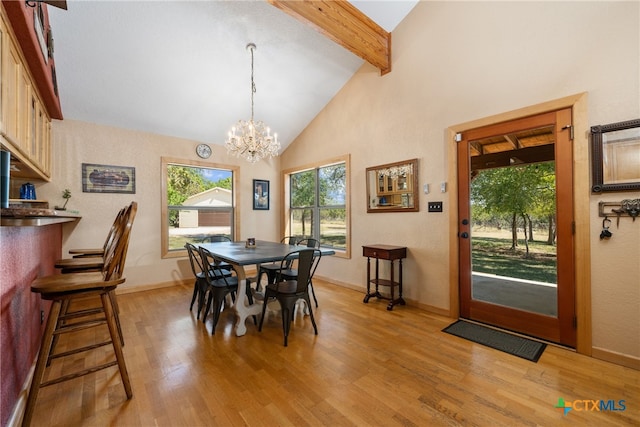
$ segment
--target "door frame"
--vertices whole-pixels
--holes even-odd
[[[575,350],[579,353],[591,356],[592,349],[591,284],[591,273],[590,269],[591,259],[589,231],[590,223],[589,199],[590,191],[589,147],[588,140],[589,130],[587,108],[587,93],[581,93],[562,98],[452,126],[447,129],[448,159],[449,169],[448,178],[450,191],[449,196],[450,213],[449,220],[449,280],[450,290],[449,313],[451,317],[458,318],[460,313],[459,277],[458,198],[457,169],[458,165],[455,135],[468,130],[565,108],[571,108],[573,117],[573,126],[574,140],[573,147],[574,169],[574,186],[573,190],[575,231],[574,240],[575,283],[576,342]],[[579,250],[580,256],[576,256]]]
[[[459,242],[460,266],[459,265],[460,315],[465,318],[490,324],[551,341],[574,348],[576,344],[575,311],[575,288],[574,271],[575,255],[573,225],[574,218],[573,181],[573,163],[572,113],[570,107],[558,110],[478,128],[461,133],[462,137],[457,145],[458,153],[458,188],[459,214],[462,219],[458,233],[466,232],[472,238],[461,238]],[[471,144],[476,141],[523,131],[552,127],[553,138],[552,153],[547,153],[543,160],[553,161],[555,182],[554,195],[555,202],[556,247],[556,298],[557,315],[542,314],[533,310],[525,310],[473,298],[474,281],[472,268],[474,223],[470,195],[473,186],[472,182],[474,157],[471,152]],[[521,159],[524,164],[534,164],[538,161],[542,161],[542,156],[531,163],[524,155]],[[477,171],[481,174],[485,169],[480,166]],[[497,161],[500,166],[505,167],[501,162]],[[509,150],[501,153],[508,154]]]

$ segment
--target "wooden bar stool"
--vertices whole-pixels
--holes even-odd
[[[132,397],[132,391],[122,349],[122,338],[115,309],[115,288],[125,282],[123,272],[132,224],[138,206],[134,201],[130,208],[126,223],[122,224],[115,230],[113,243],[106,249],[102,271],[52,275],[36,279],[31,285],[31,290],[40,294],[42,299],[53,301],[42,340],[29,393],[22,425],[29,426],[32,419],[39,388],[69,380],[117,365],[128,400]],[[115,360],[91,367],[44,382],[43,379],[46,367],[52,360],[95,349],[109,344],[113,346]],[[108,328],[110,340],[98,343],[92,343],[82,347],[59,353],[53,353],[54,340],[61,335],[104,325]],[[87,298],[99,297],[101,302],[99,309],[87,310],[85,314],[81,312],[67,313],[62,311],[63,306],[67,307],[72,301]],[[87,316],[90,318],[80,321],[72,320]],[[105,316],[95,317],[103,313]]]
[[[70,254],[73,250],[73,257],[56,260],[55,267],[61,270],[62,273],[68,273],[92,271],[101,271],[104,263],[104,255],[110,245],[113,245],[116,233],[127,221],[131,211],[132,204],[120,210],[116,217],[106,238],[102,249],[71,249]]]
[[[137,202],[132,202],[120,210],[113,223],[104,244],[103,248],[93,250],[100,253],[89,256],[87,252],[87,256],[82,256],[79,258],[64,259],[56,261],[55,267],[61,269],[61,273],[65,274],[96,271],[101,271],[104,267],[104,256],[117,242],[117,240],[128,223],[132,223],[137,211]],[[78,312],[70,312],[70,300],[65,300],[62,304],[59,320],[61,324],[72,318],[85,316],[103,311],[102,307],[96,307],[92,309],[82,310]],[[119,308],[115,296],[115,292],[110,295],[114,309],[116,322],[120,336],[122,345],[124,346],[124,340],[122,336],[119,318]],[[55,348],[58,338],[57,334],[54,338],[51,351]],[[82,249],[84,251],[91,251],[91,249]],[[51,359],[46,365],[49,366]],[[76,253],[82,250],[78,249]]]

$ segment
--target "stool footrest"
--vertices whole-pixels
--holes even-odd
[[[73,379],[104,369],[117,365],[118,361],[113,361],[107,363],[90,368],[70,374],[51,380],[41,383],[39,387],[44,387],[66,381]]]
[[[77,318],[84,317],[95,314],[104,313],[104,309],[101,307],[95,307],[95,308],[80,310],[72,312],[68,312],[65,314],[60,316],[59,319],[65,321],[63,320],[68,320]]]
[[[54,331],[53,334],[56,335],[83,330],[106,324],[107,322],[105,318],[94,320],[89,320],[81,322],[74,323],[61,326],[58,330]]]
[[[107,345],[112,344],[111,339],[106,341],[86,346],[71,350],[50,355],[48,359],[52,359],[64,357],[82,352],[88,351]]]

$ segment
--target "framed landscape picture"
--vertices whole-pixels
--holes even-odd
[[[122,193],[135,194],[135,167],[105,165],[82,163],[82,184],[83,192],[110,193]]]
[[[253,210],[269,210],[269,200],[270,196],[269,191],[269,181],[265,180],[258,180],[254,179],[253,182],[254,195]]]

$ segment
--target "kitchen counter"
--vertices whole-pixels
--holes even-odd
[[[20,207],[9,207],[0,210],[1,226],[41,226],[76,221],[82,218],[77,211],[60,210],[44,208]]]

